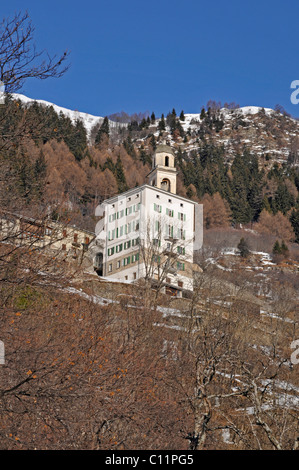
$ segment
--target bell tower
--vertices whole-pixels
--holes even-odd
[[[157,146],[152,162],[152,169],[148,176],[148,181],[149,185],[162,189],[171,193],[176,194],[176,179],[177,173],[176,169],[174,165],[174,159],[175,159],[173,151],[170,146],[164,144]]]

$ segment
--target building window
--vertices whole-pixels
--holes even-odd
[[[178,219],[182,221],[186,221],[186,214],[182,213],[179,212],[178,215]]]
[[[179,228],[178,231],[178,238],[179,238],[183,240],[185,240],[185,230]]]
[[[114,240],[115,236],[115,229],[114,229],[110,232],[109,230],[108,235],[108,237],[109,241]]]
[[[137,278],[137,274],[135,271],[133,274],[133,279],[136,280]]]
[[[121,262],[119,259],[117,262],[117,268],[118,270],[121,266]]]
[[[122,251],[123,245],[124,244],[120,244],[116,246],[116,253],[118,253]]]
[[[180,271],[184,271],[185,269],[185,264],[181,262],[177,262],[177,269]]]
[[[157,204],[154,204],[154,210],[157,212],[161,213],[162,211],[162,206]]]
[[[108,248],[108,256],[112,256],[114,253],[114,247],[110,248]]]
[[[109,218],[109,222],[112,222],[116,220],[117,214],[118,213],[113,213],[115,214],[110,214]]]
[[[124,243],[124,248],[125,250],[130,248],[131,246],[131,241],[130,240]]]
[[[132,256],[132,263],[133,263],[139,260],[139,254],[138,253],[133,255]]]
[[[173,238],[173,227],[172,225],[168,225],[167,223],[166,228],[166,236],[172,238]]]
[[[174,211],[168,208],[166,208],[166,215],[170,216],[168,217],[173,217],[174,215]]]
[[[112,272],[112,264],[109,264],[108,267],[108,272]]]
[[[179,246],[177,248],[177,253],[183,255],[185,255],[185,247]]]
[[[123,266],[128,266],[126,265],[130,264],[130,256],[128,257],[123,259]]]
[[[161,259],[159,255],[153,255],[153,259],[152,257],[154,263],[160,264]]]
[[[135,238],[137,239],[133,239],[132,242],[132,247],[138,245],[139,245],[139,238]]]

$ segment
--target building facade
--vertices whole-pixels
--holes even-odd
[[[27,247],[31,246],[43,250],[54,252],[61,257],[81,260],[84,254],[95,237],[95,233],[68,224],[50,220],[46,218],[42,220],[34,219],[26,216],[5,211],[0,211],[0,243],[10,243],[22,247]]]
[[[93,250],[94,254],[94,268],[98,275],[107,278],[112,278],[122,281],[134,281],[141,278],[149,278],[155,283],[162,283],[165,290],[177,295],[186,290],[192,290],[194,269],[199,270],[194,264],[194,251],[200,249],[202,245],[202,205],[176,194],[176,171],[173,152],[170,147],[163,145],[157,147],[153,160],[152,169],[148,176],[148,183],[106,200],[97,208],[96,213],[100,218],[96,228],[96,237]]]

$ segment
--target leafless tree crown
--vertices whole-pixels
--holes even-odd
[[[38,51],[33,41],[34,37],[34,27],[27,12],[25,13],[16,13],[13,18],[4,18],[0,26],[0,80],[4,83],[6,92],[15,92],[21,89],[26,79],[31,78],[45,79],[51,77],[60,77],[66,72],[69,67],[67,60],[69,55],[68,51],[64,51],[61,56],[50,56],[46,50]]]

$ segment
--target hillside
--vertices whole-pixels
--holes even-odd
[[[183,142],[182,138],[172,136],[171,126],[166,126],[164,137],[168,139],[169,143],[188,152],[198,149],[198,137],[204,132],[206,137],[216,145],[223,145],[228,158],[232,158],[236,153],[241,151],[244,145],[254,153],[260,157],[275,161],[282,162],[286,161],[291,153],[298,150],[299,122],[279,109],[275,110],[256,106],[247,106],[232,109],[219,107],[211,110],[211,120],[206,114],[198,113],[192,114],[184,113],[184,119],[179,121],[184,133],[188,135],[188,142]],[[92,130],[103,123],[104,117],[100,116],[95,116],[75,110],[70,110],[43,100],[34,100],[20,94],[12,94],[13,98],[19,100],[28,106],[34,102],[46,107],[52,107],[57,114],[62,114],[70,118],[73,124],[78,120],[82,122],[90,140],[92,134]],[[158,124],[160,119],[155,119],[149,127],[148,134],[152,133],[159,138]],[[109,119],[109,126],[114,129],[126,128],[127,124]]]
[[[94,116],[90,114],[78,111],[79,110],[72,110],[62,107],[50,102],[43,100],[35,100],[21,94],[14,93],[12,95],[13,99],[22,101],[21,102],[25,105],[29,106],[35,102],[36,103],[46,108],[51,107],[58,115],[61,113],[66,117],[68,117],[74,125],[78,119],[83,125],[86,131],[88,138],[90,138],[91,132],[93,128],[103,123],[104,117],[98,116]],[[109,125],[112,127],[119,128],[123,126],[121,123],[117,123],[113,121],[109,120]]]
[[[49,246],[36,245],[34,235],[26,225],[23,232],[0,232],[0,320],[1,340],[5,345],[5,363],[0,381],[1,407],[1,449],[167,450],[230,449],[298,449],[298,375],[297,371],[299,235],[298,230],[298,174],[296,146],[297,121],[274,111],[255,108],[231,109],[207,109],[199,115],[169,113],[165,118],[144,118],[121,126],[104,117],[94,117],[17,97],[0,109],[1,136],[0,141],[0,198],[2,211],[8,215],[12,212],[30,215],[49,230],[49,220],[94,230],[96,205],[105,198],[143,183],[151,165],[151,158],[158,143],[166,140],[175,148],[179,193],[204,203],[204,243],[194,260],[203,270],[196,274],[194,291],[179,299],[164,294],[144,280],[135,283],[100,280],[92,268],[89,252],[82,249],[82,257],[65,256],[65,251],[50,242]],[[262,139],[269,151],[267,155],[259,151]]]
[[[281,268],[261,253],[253,253],[247,263],[235,251],[207,259],[204,272],[199,274],[193,295],[188,299],[175,299],[162,294],[157,299],[149,285],[99,281],[98,277],[57,259],[49,262],[36,251],[25,250],[11,263],[9,246],[0,244],[0,262],[1,286],[1,337],[5,344],[5,359],[0,382],[2,394],[2,449],[33,449],[56,450],[62,449],[101,450],[212,450],[295,449],[297,445],[298,384],[297,363],[293,362],[291,342],[298,337],[298,302],[294,277],[274,279]],[[193,439],[197,435],[201,436],[200,442]]]

